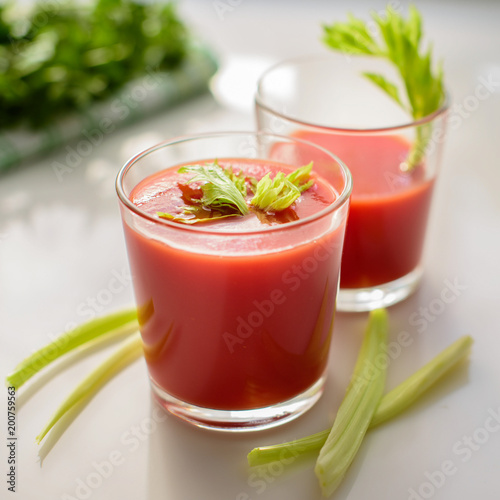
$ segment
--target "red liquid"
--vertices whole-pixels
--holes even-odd
[[[395,136],[334,135],[316,132],[300,131],[293,135],[322,146],[336,154],[350,169],[353,179],[353,189],[343,251],[340,284],[341,288],[357,288],[370,287],[390,282],[404,276],[414,270],[420,263],[433,186],[433,179],[425,180],[425,166],[419,166],[409,173],[402,172],[399,166],[407,157],[410,145],[402,138]]]
[[[191,252],[145,236],[125,224],[125,232],[137,303],[145,309],[141,327],[149,373],[155,383],[171,395],[185,402],[212,409],[235,410],[257,408],[288,400],[308,389],[322,376],[325,371],[330,343],[344,228],[340,227],[307,243],[277,252],[257,253],[252,247],[238,255],[226,254],[222,243],[219,251]],[[181,202],[177,181],[181,178],[174,167],[145,180],[132,192],[130,199],[144,211],[154,214],[158,211],[173,212]],[[336,195],[325,183],[317,179],[315,185],[303,194],[294,214],[302,218],[321,210],[333,202]],[[214,230],[218,228],[239,231],[243,228],[265,228],[253,214],[239,218],[229,218],[203,226]],[[260,178],[269,170],[285,170],[282,165],[269,162],[257,164],[242,160],[232,160],[230,164]],[[282,224],[284,241],[295,224]],[[228,161],[218,160],[223,167]]]

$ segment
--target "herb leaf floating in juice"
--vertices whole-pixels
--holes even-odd
[[[286,176],[281,172],[277,173],[272,180],[269,173],[264,176],[257,184],[255,190],[255,194],[251,201],[252,205],[264,211],[280,211],[285,209],[292,205],[301,194],[305,190],[312,186],[314,181],[309,179],[313,163],[311,163],[296,170]]]
[[[373,12],[372,17],[381,33],[381,41],[376,40],[365,22],[349,14],[347,23],[337,22],[329,26],[325,25],[323,40],[327,46],[334,50],[347,54],[372,56],[386,59],[394,65],[400,74],[406,93],[407,105],[399,94],[397,85],[378,74],[364,73],[364,75],[393,99],[417,121],[438,110],[445,98],[442,64],[438,65],[434,72],[430,48],[424,53],[420,49],[422,34],[422,19],[416,7],[410,4],[409,17],[405,19],[389,6],[383,16]],[[417,166],[423,159],[426,146],[430,138],[431,126],[427,124],[416,128],[416,140],[406,162],[402,165],[402,169],[410,170]]]
[[[203,195],[200,201],[202,205],[207,207],[224,209],[228,208],[236,211],[243,215],[248,214],[248,208],[241,190],[231,176],[227,175],[217,162],[203,166],[197,165],[191,165],[179,168],[179,173],[195,173],[196,175],[189,180],[188,184],[199,181],[203,182],[201,188]]]
[[[231,167],[225,169],[220,166],[217,160],[210,164],[202,165],[188,165],[179,168],[178,173],[195,173],[184,186],[197,182],[201,182],[200,188],[203,194],[200,198],[188,197],[188,205],[184,207],[182,216],[163,212],[156,212],[159,217],[188,224],[193,224],[201,222],[235,216],[243,216],[249,213],[251,209],[266,212],[279,212],[288,208],[300,197],[301,193],[308,189],[314,184],[314,180],[310,178],[313,162],[286,175],[282,172],[277,172],[272,180],[269,172],[258,181],[252,177],[247,180],[243,173],[235,173]],[[251,199],[247,201],[247,185],[254,195]]]
[[[189,205],[184,208],[184,213],[181,217],[163,212],[156,212],[159,217],[179,222],[190,224],[227,217],[244,215],[249,212],[244,196],[244,177],[243,182],[231,171],[225,171],[220,165],[215,160],[212,164],[200,165],[189,165],[179,168],[178,173],[191,173],[196,174],[187,181],[186,185],[196,182],[201,182],[202,198],[189,197]]]

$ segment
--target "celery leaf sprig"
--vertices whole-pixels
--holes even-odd
[[[311,187],[314,181],[309,178],[313,163],[304,166],[285,176],[283,172],[278,172],[272,180],[268,172],[257,184],[255,190],[255,194],[251,201],[252,205],[264,211],[280,211],[289,207],[300,197],[301,193]]]
[[[379,40],[374,37],[367,23],[349,14],[347,22],[336,22],[329,26],[323,26],[324,32],[323,41],[329,48],[347,54],[372,56],[386,59],[395,66],[399,73],[406,92],[406,100],[399,94],[398,85],[388,80],[383,75],[366,72],[362,74],[370,80],[396,102],[416,120],[421,119],[438,110],[445,98],[442,63],[437,64],[435,70],[432,58],[432,46],[425,51],[421,49],[422,35],[422,19],[417,7],[410,5],[408,20],[389,6],[384,14],[373,13],[372,17],[381,35]],[[430,137],[430,127],[417,127],[417,137],[406,164],[401,167],[411,170],[422,161],[425,149]]]
[[[236,184],[215,161],[213,164],[201,165],[190,165],[179,168],[179,173],[191,173],[195,174],[187,183],[202,182],[201,187],[203,194],[201,202],[204,206],[223,209],[228,208],[233,209],[243,215],[249,212],[242,192]]]
[[[193,224],[210,220],[236,216],[243,216],[249,213],[250,209],[265,212],[279,212],[288,208],[299,198],[302,193],[314,184],[314,179],[310,178],[313,165],[312,162],[286,175],[282,172],[277,172],[272,179],[269,172],[258,181],[251,176],[248,180],[242,172],[236,173],[231,166],[223,169],[216,160],[205,165],[187,165],[179,168],[178,173],[191,173],[195,175],[189,179],[186,184],[199,183],[203,195],[199,198],[190,198],[188,205],[183,208],[183,214],[175,215],[164,212],[157,212],[158,217],[188,224]],[[253,197],[247,201],[248,188],[252,191]]]

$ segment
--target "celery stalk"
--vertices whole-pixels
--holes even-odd
[[[412,375],[383,397],[370,423],[370,428],[398,415],[408,407],[430,387],[441,379],[452,368],[468,355],[473,340],[469,335],[460,338]],[[281,460],[285,453],[293,452],[297,455],[318,451],[324,444],[330,432],[330,428],[315,434],[289,442],[261,447],[253,449],[248,455],[248,462],[250,466],[258,466]]]
[[[422,394],[449,370],[454,366],[470,352],[473,340],[470,336],[463,336],[445,349],[428,363],[387,394],[383,398],[371,422],[371,428],[387,420],[392,418],[404,410],[409,406]]]
[[[339,485],[353,460],[362,442],[374,413],[381,399],[384,388],[386,376],[386,364],[377,367],[376,363],[380,356],[385,357],[387,342],[387,312],[383,308],[371,312],[365,335],[364,345],[361,350],[361,360],[357,364],[354,376],[339,409],[334,423],[325,443],[321,449],[316,463],[315,472],[325,497],[331,495]]]
[[[107,315],[103,317],[94,319],[83,324],[61,335],[52,342],[41,348],[29,356],[16,366],[12,372],[6,378],[6,383],[18,389],[28,380],[39,371],[61,356],[74,349],[100,336],[122,327],[128,324],[136,324],[138,329],[137,316],[137,310],[133,308]]]
[[[46,435],[63,415],[78,403],[95,395],[99,389],[115,375],[130,363],[142,355],[142,342],[139,333],[133,335],[122,343],[118,349],[100,365],[95,369],[72,391],[55,412],[40,433],[36,438],[37,442],[40,443]]]

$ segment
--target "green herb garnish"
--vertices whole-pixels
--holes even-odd
[[[266,174],[256,185],[255,190],[255,194],[251,201],[252,205],[264,211],[281,211],[291,206],[300,196],[302,192],[312,186],[314,181],[309,179],[312,168],[312,161],[309,165],[304,166],[285,176],[282,172],[278,172],[272,180],[270,174]]]
[[[246,189],[244,185],[245,179],[237,175],[232,170],[224,170],[216,161],[211,164],[201,165],[189,165],[179,168],[178,173],[191,173],[196,174],[187,181],[187,185],[197,182],[201,182],[200,188],[203,194],[202,198],[189,198],[190,205],[185,207],[181,215],[175,215],[163,212],[156,212],[159,217],[188,224],[193,224],[210,220],[220,219],[228,217],[246,215],[249,211],[245,199]]]
[[[389,6],[383,16],[373,12],[372,17],[381,34],[381,41],[376,40],[365,22],[350,15],[346,23],[337,22],[329,26],[324,26],[324,41],[331,49],[348,54],[374,56],[388,60],[397,68],[406,91],[407,105],[399,94],[398,86],[381,75],[370,73],[363,74],[395,101],[416,120],[422,119],[439,109],[445,98],[442,64],[438,64],[437,68],[434,72],[430,48],[425,52],[421,52],[422,28],[422,19],[416,7],[410,4],[409,15],[407,20]],[[422,162],[430,136],[431,128],[430,124],[417,126],[417,137],[406,162],[400,167],[404,170],[410,170]]]
[[[299,168],[287,175],[281,172],[276,173],[273,179],[267,174],[257,182],[254,178],[246,179],[242,172],[235,173],[231,167],[224,169],[216,161],[211,164],[182,166],[177,172],[182,173],[194,173],[195,175],[187,181],[188,185],[199,181],[203,196],[199,198],[190,197],[188,206],[184,207],[182,215],[175,215],[163,212],[157,212],[157,216],[178,222],[190,224],[229,217],[246,215],[250,211],[249,206],[254,210],[258,209],[263,212],[280,212],[290,207],[300,196],[302,192],[308,189],[314,184],[314,180],[310,179],[313,163]],[[247,180],[254,195],[248,203],[246,199],[247,193]]]
[[[243,172],[235,173],[231,165],[230,167],[224,170],[224,172],[228,177],[234,184],[244,197],[246,197],[248,193],[246,180],[245,176]]]
[[[313,162],[310,162],[309,164],[299,168],[294,171],[286,176],[286,179],[297,187],[301,193],[310,188],[314,184],[314,180],[309,178],[312,172]]]
[[[241,215],[245,215],[249,211],[242,193],[241,187],[238,187],[234,179],[234,175],[226,174],[226,171],[218,165],[217,160],[213,164],[201,165],[191,165],[182,167],[177,171],[180,173],[194,173],[195,175],[188,181],[188,185],[194,182],[202,182],[201,188],[203,195],[199,203],[203,206],[222,210],[227,209],[235,211]]]

